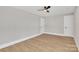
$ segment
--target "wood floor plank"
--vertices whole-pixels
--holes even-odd
[[[14,45],[10,46],[6,48],[0,49],[0,52],[77,52],[78,50],[76,46],[73,38],[71,37],[67,37],[54,35],[44,34],[41,35],[36,37],[22,42],[20,43],[18,43]]]

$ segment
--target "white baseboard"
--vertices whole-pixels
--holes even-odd
[[[74,36],[70,36],[63,34],[52,33],[48,32],[43,32],[46,34],[56,35],[63,36],[72,37]]]
[[[33,38],[42,34],[41,32],[40,34],[38,34],[28,37],[21,39],[17,40],[12,42],[6,43],[0,46],[0,49],[8,47],[17,43],[27,40]]]

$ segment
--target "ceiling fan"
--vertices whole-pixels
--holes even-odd
[[[39,9],[38,11],[44,11],[48,13],[51,12],[48,10],[52,7],[50,6],[44,6],[43,9]]]

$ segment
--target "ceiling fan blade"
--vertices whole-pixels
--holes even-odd
[[[51,11],[47,10],[48,13]]]
[[[47,7],[48,9],[52,7],[50,6]]]
[[[45,11],[48,13],[51,11],[47,10]]]

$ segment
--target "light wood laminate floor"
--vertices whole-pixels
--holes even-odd
[[[1,49],[0,51],[3,52],[59,52],[57,51],[62,52],[74,52],[78,51],[73,38],[69,37],[59,36],[46,34],[42,34],[42,35],[36,37],[22,42],[16,44],[8,47],[6,48]]]

